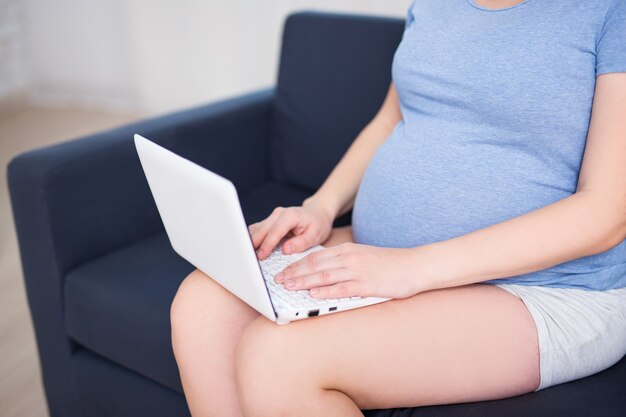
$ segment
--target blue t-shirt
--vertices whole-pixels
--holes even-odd
[[[481,7],[473,0],[415,0],[410,8],[404,37],[394,57],[392,75],[398,92],[403,119],[372,158],[358,191],[353,211],[353,232],[357,243],[389,247],[413,247],[453,238],[524,214],[572,195],[576,190],[590,119],[596,76],[610,72],[626,72],[626,0],[529,0],[503,10],[492,10]],[[604,290],[626,287],[626,245],[625,241],[606,252],[578,259],[536,272],[488,282]]]

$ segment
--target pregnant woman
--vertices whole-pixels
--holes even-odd
[[[172,307],[173,344],[188,404],[194,416],[361,416],[361,409],[408,407],[498,399],[539,390],[596,373],[619,361],[626,352],[626,0],[415,0],[410,8],[404,35],[393,62],[393,81],[381,110],[360,134],[320,189],[298,207],[277,208],[268,218],[249,227],[260,260],[266,258],[282,238],[289,237],[280,248],[286,253],[299,252],[321,243],[328,247],[287,267],[275,280],[294,290],[308,289],[313,297],[381,296],[395,298],[385,303],[277,327],[197,270],[182,283]],[[353,209],[351,228],[331,229],[334,218]]]

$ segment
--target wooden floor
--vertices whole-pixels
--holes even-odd
[[[6,182],[6,165],[13,156],[25,150],[57,142],[126,123],[138,119],[139,115],[105,113],[101,112],[71,109],[48,109],[31,107],[0,114],[0,333],[0,417],[46,417],[47,411],[41,381],[39,366],[32,325],[27,305],[15,234],[12,219]]]

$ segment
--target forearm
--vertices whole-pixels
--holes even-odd
[[[578,258],[606,251],[624,240],[626,214],[620,206],[591,192],[578,192],[567,198],[526,214],[456,238],[411,249],[415,258],[425,270],[423,276],[417,276],[415,285],[421,291],[462,285],[533,272]]]

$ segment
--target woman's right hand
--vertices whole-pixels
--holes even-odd
[[[301,252],[326,240],[330,235],[334,218],[330,213],[314,202],[307,200],[302,206],[286,207],[277,207],[265,220],[250,225],[249,229],[254,247],[257,252],[257,257],[261,260],[266,258],[280,241],[291,232],[294,236],[286,240],[282,246],[283,253],[288,254]]]

